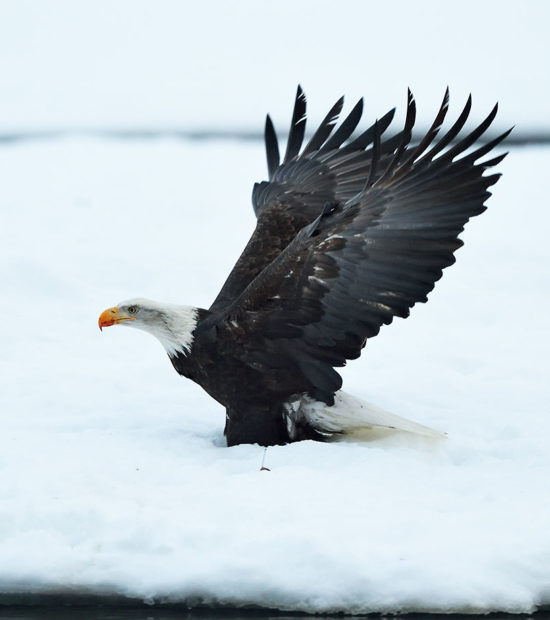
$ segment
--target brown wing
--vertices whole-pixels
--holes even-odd
[[[306,100],[302,88],[298,87],[286,152],[282,163],[280,163],[278,141],[270,117],[266,119],[265,138],[269,180],[254,185],[252,200],[257,217],[257,226],[251,238],[213,304],[210,310],[219,311],[233,301],[244,289],[288,244],[295,236],[299,230],[312,221],[321,213],[326,204],[347,201],[363,189],[370,172],[371,154],[367,149],[373,142],[375,131],[374,124],[351,141],[347,142],[359,123],[362,113],[363,104],[361,99],[333,134],[338,117],[343,105],[343,98],[339,99],[326,116],[312,137],[303,149],[306,119]],[[392,138],[381,141],[380,148],[382,159],[389,157],[400,143],[402,137],[400,133]],[[382,135],[391,122],[394,114],[392,109],[377,122],[378,134]]]
[[[375,134],[372,171],[366,189],[344,204],[327,207],[317,219],[303,229],[279,256],[254,279],[229,309],[230,321],[220,321],[219,326],[228,329],[235,323],[247,334],[241,345],[250,359],[267,367],[294,367],[308,383],[311,395],[330,404],[342,380],[332,367],[344,365],[346,360],[358,357],[367,339],[377,335],[382,325],[391,323],[394,316],[407,317],[414,303],[424,302],[445,268],[455,262],[454,253],[463,243],[458,237],[469,219],[485,210],[484,202],[490,195],[488,188],[497,181],[499,174],[484,176],[485,171],[500,162],[505,155],[475,163],[506,137],[509,131],[468,154],[464,154],[488,128],[496,114],[496,107],[480,126],[449,148],[466,121],[471,107],[470,100],[452,128],[432,146],[443,119],[446,99],[433,126],[415,149],[408,146],[414,118],[414,101],[410,92],[404,137],[389,165],[380,167],[379,142]]]

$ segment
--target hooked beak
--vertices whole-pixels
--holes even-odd
[[[120,313],[118,307],[114,307],[104,311],[99,317],[98,324],[101,331],[105,327],[106,327],[126,321],[136,320],[136,318],[126,314]]]

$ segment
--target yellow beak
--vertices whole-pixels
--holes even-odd
[[[120,314],[118,307],[114,307],[104,311],[100,316],[98,322],[99,327],[101,331],[105,327],[120,323],[120,322],[127,321],[135,320],[135,317],[129,316],[125,314]]]

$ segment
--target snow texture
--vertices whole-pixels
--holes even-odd
[[[74,139],[55,142],[22,144],[0,148],[2,178],[0,370],[0,593],[78,591],[114,593],[146,599],[261,606],[310,612],[433,611],[451,612],[528,611],[550,602],[550,461],[549,334],[548,149],[514,150],[499,168],[505,174],[495,188],[487,212],[470,223],[463,237],[466,243],[426,304],[417,306],[408,320],[396,320],[367,345],[363,357],[344,370],[345,391],[448,434],[447,440],[436,442],[405,434],[373,435],[370,440],[326,444],[307,442],[267,449],[267,472],[259,472],[264,449],[254,446],[223,447],[224,411],[195,385],[175,374],[159,342],[136,330],[96,327],[100,311],[132,296],[203,306],[211,303],[254,226],[249,192],[253,181],[265,178],[263,148],[257,143],[115,142]]]

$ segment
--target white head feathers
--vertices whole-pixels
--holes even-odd
[[[170,356],[175,356],[179,353],[189,354],[193,341],[193,333],[198,320],[198,309],[194,307],[162,303],[142,298],[136,298],[121,302],[118,306],[119,313],[130,315],[133,320],[124,321],[122,324],[147,331],[158,339]]]

